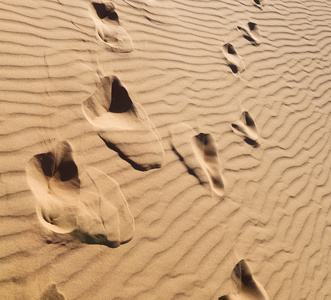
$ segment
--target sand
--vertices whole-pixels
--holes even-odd
[[[0,299],[172,299],[330,299],[331,239],[331,62],[331,7],[328,1],[281,1],[277,0],[217,1],[116,0],[109,2],[82,0],[46,0],[32,1],[0,1],[0,138]]]

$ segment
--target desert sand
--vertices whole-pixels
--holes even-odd
[[[331,1],[227,0],[116,0],[110,1],[92,0],[0,0],[0,229],[0,299],[147,299],[241,299],[312,300],[331,299],[331,37]]]

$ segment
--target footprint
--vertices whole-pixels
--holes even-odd
[[[253,276],[250,268],[245,260],[241,260],[235,267],[232,272],[231,279],[235,285],[238,291],[236,294],[232,294],[223,296],[218,298],[220,300],[250,300],[248,299],[255,300],[270,300],[265,290],[259,282],[257,282]]]
[[[244,111],[241,116],[240,120],[232,124],[231,125],[233,132],[242,137],[246,143],[254,147],[255,148],[259,147],[258,139],[259,137],[257,127],[253,119],[247,111]]]
[[[83,205],[77,217],[77,228],[73,233],[74,236],[86,243],[93,244],[104,244],[112,248],[117,247],[130,241],[133,237],[135,230],[134,220],[126,200],[117,182],[102,172],[89,166],[82,175],[81,195],[80,199]]]
[[[26,169],[28,183],[37,201],[36,208],[38,218],[42,225],[56,233],[68,233],[74,230],[76,226],[77,207],[79,199],[80,180],[78,177],[78,170],[72,156],[72,148],[68,142],[63,141],[56,144],[52,152],[35,155],[28,163]]]
[[[260,34],[259,29],[256,23],[250,22],[248,22],[247,27],[244,27],[238,26],[237,29],[242,32],[243,35],[245,39],[246,39],[252,43],[252,45],[257,46],[260,44]]]
[[[140,104],[132,101],[127,91],[122,85],[118,78],[114,76],[109,78],[108,76],[102,78],[94,94],[84,101],[82,107],[84,114],[89,122],[93,125],[96,131],[108,147],[118,152],[119,156],[131,164],[133,168],[143,171],[161,167],[163,158],[164,150],[161,143],[161,139],[153,124],[150,120],[146,112]]]
[[[219,196],[224,196],[224,182],[221,173],[221,169],[220,162],[217,150],[217,145],[215,140],[211,134],[200,133],[198,134],[191,128],[187,125],[182,123],[173,127],[171,131],[173,149],[182,160],[184,164],[187,168],[190,174],[198,178],[200,183],[206,182],[205,181],[206,176],[213,192]],[[201,172],[200,166],[201,167],[204,172]]]
[[[57,287],[54,283],[47,288],[43,294],[40,299],[43,300],[65,300],[65,298],[62,294],[58,292]]]
[[[262,10],[262,6],[264,5],[264,1],[262,0],[253,0],[254,5],[260,9]]]
[[[61,234],[68,234],[84,243],[102,244],[112,247],[116,247],[131,240],[134,232],[134,221],[125,199],[117,183],[112,179],[103,173],[92,168],[89,168],[85,171],[79,172],[72,155],[72,148],[67,141],[56,142],[52,151],[34,156],[27,164],[26,170],[28,183],[37,201],[36,205],[37,217],[42,225],[53,232]]]
[[[229,43],[225,43],[227,44],[223,45],[223,52],[225,57],[232,72],[235,74],[243,72],[245,69],[244,63],[243,62],[241,58],[236,51],[233,45]]]
[[[127,53],[133,51],[133,46],[132,39],[124,28],[120,26],[119,18],[115,10],[114,4],[110,2],[102,3],[92,2],[89,8],[92,18],[95,24],[96,30],[99,36],[103,42],[110,46],[110,50],[114,52],[118,52]]]

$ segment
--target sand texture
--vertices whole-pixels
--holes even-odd
[[[70,0],[0,0],[0,299],[87,300],[222,299],[331,300],[331,1],[229,0],[116,0],[112,1]]]

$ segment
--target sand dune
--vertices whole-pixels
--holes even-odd
[[[330,58],[331,49],[330,6],[327,1],[196,1],[126,0],[122,1],[56,0],[22,1],[0,1],[0,137],[0,294],[3,299],[216,299],[223,296],[256,299],[266,293],[270,299],[330,299],[330,248],[331,146]],[[245,290],[242,278],[254,286],[254,294]]]

